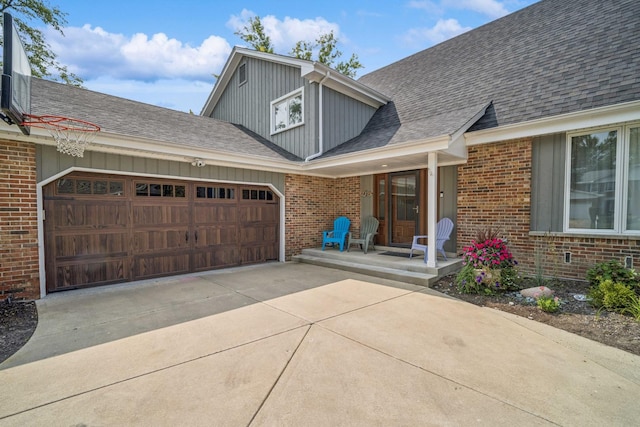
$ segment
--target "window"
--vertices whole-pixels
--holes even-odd
[[[626,189],[627,193],[625,199],[627,206],[626,229],[632,231],[640,231],[640,126],[631,128],[628,131],[629,148],[626,184]]]
[[[247,79],[246,67],[246,63],[244,63],[239,66],[238,71],[238,84],[239,86],[245,83],[246,83]]]
[[[269,190],[247,189],[242,189],[242,200],[260,200],[271,201],[274,199],[273,192]]]
[[[216,187],[210,187],[198,186],[196,189],[196,198],[219,199],[235,199],[235,192],[234,188]]]
[[[271,102],[271,135],[297,126],[304,124],[303,93],[303,89],[301,88],[276,100]]]
[[[610,233],[640,233],[640,125],[601,129],[590,132],[568,134],[567,179],[568,190],[566,195],[565,228],[570,231],[582,231]]]
[[[165,197],[182,198],[186,197],[186,187],[183,185],[174,185],[155,183],[147,183],[139,182],[135,184],[135,194],[139,197]]]
[[[73,179],[63,178],[56,181],[56,188],[57,194],[107,195],[110,196],[122,196],[124,193],[124,181],[109,181],[100,179],[96,180],[82,179]]]
[[[386,207],[385,184],[385,177],[378,177],[377,190],[377,216],[379,220],[383,221],[385,218]]]

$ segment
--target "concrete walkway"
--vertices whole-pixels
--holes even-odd
[[[0,365],[0,426],[141,425],[267,426],[406,425],[637,425],[640,414],[640,357],[525,319],[458,301],[424,288],[310,265],[273,264],[50,295],[38,303],[39,325],[32,339],[15,355]]]

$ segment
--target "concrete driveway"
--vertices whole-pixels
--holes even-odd
[[[273,263],[265,265],[49,295],[38,302],[40,321],[35,334],[23,349],[0,365],[0,426],[145,425],[288,426],[385,425],[637,425],[640,414],[640,357],[522,318],[458,301],[424,288],[310,265]]]

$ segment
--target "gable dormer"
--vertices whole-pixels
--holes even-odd
[[[235,46],[201,113],[203,115],[243,126],[298,157],[305,159],[335,147],[358,135],[378,108],[389,101],[385,96],[322,64],[281,55],[265,53]]]

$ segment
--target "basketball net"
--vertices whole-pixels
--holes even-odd
[[[56,142],[57,150],[61,153],[76,157],[83,157],[85,148],[92,143],[100,129],[98,125],[85,121],[68,117],[54,116],[47,116],[25,115],[25,122],[21,125],[42,128],[48,131]]]

